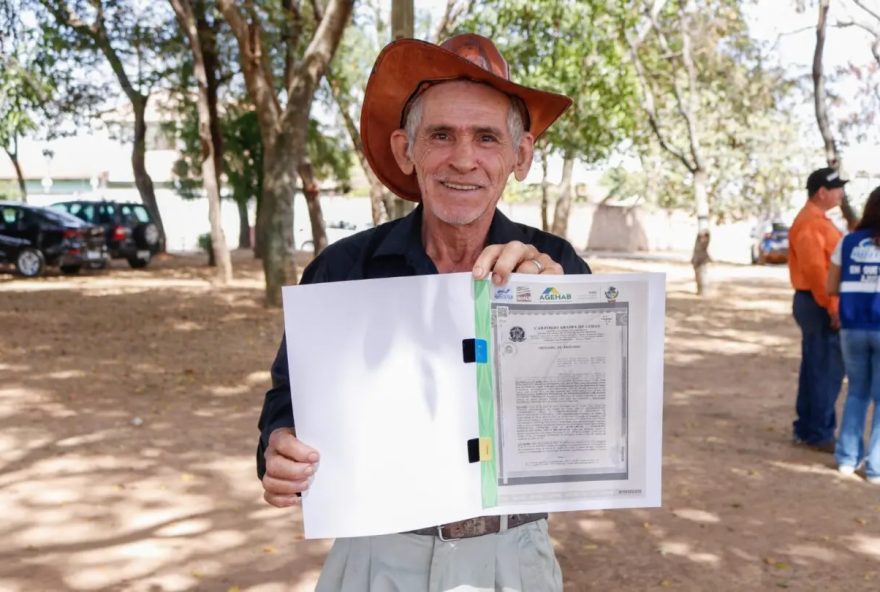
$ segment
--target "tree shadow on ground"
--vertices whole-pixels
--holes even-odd
[[[244,283],[217,291],[185,266],[134,273],[114,270],[101,277],[63,278],[6,284],[0,294],[0,323],[4,327],[0,358],[0,505],[6,510],[0,518],[0,588],[12,590],[178,590],[243,588],[271,584],[309,589],[329,544],[322,541],[302,543],[300,513],[270,508],[263,503],[253,461],[257,435],[256,422],[281,330],[279,311],[262,308],[260,291]]]
[[[211,270],[175,263],[137,272],[117,268],[99,277],[51,278],[36,283],[16,280],[0,284],[0,481],[0,588],[12,590],[127,590],[155,592],[177,590],[311,590],[329,545],[326,541],[300,541],[300,513],[268,508],[254,474],[256,422],[281,330],[280,312],[263,308],[258,263],[239,263],[237,284],[219,291],[206,282]],[[837,476],[830,457],[789,445],[799,351],[797,330],[790,316],[790,293],[784,275],[747,277],[748,269],[719,284],[713,297],[700,300],[672,282],[668,298],[664,423],[663,508],[554,514],[550,527],[569,590],[794,590],[874,589],[880,576],[880,507],[875,490],[863,482]]]

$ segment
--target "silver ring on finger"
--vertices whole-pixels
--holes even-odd
[[[530,262],[534,264],[537,269],[537,273],[539,274],[543,272],[545,268],[545,267],[538,259],[532,258],[534,259],[530,259]]]

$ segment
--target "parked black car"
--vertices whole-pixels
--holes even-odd
[[[143,204],[111,201],[67,201],[54,204],[50,207],[66,212],[89,223],[101,226],[104,230],[106,241],[111,258],[125,258],[132,268],[142,268],[147,266],[155,254],[162,249],[162,237],[148,210]]]
[[[105,265],[108,256],[102,228],[91,225],[73,216],[47,208],[37,207],[17,202],[0,201],[0,263],[14,263],[17,272],[26,277],[35,277],[40,275],[47,265],[51,266],[58,265],[63,273],[78,273],[84,265],[99,267]]]

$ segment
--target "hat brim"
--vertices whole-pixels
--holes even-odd
[[[400,118],[404,107],[412,94],[421,82],[464,79],[488,84],[505,94],[516,96],[524,102],[529,113],[530,125],[529,130],[537,139],[573,102],[566,96],[520,85],[500,77],[456,54],[431,43],[410,39],[402,39],[388,45],[379,55],[367,84],[361,115],[361,138],[366,158],[379,180],[398,196],[411,201],[420,201],[421,197],[415,174],[407,175],[400,170],[391,149],[390,134],[401,127]]]

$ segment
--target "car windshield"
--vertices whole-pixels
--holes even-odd
[[[79,219],[89,223],[94,223],[94,204],[89,203],[69,202],[64,202],[51,205],[50,208],[65,215],[72,215]]]
[[[75,216],[55,209],[43,208],[38,211],[41,215],[50,221],[66,226],[71,226],[80,227],[85,225],[83,221]]]

